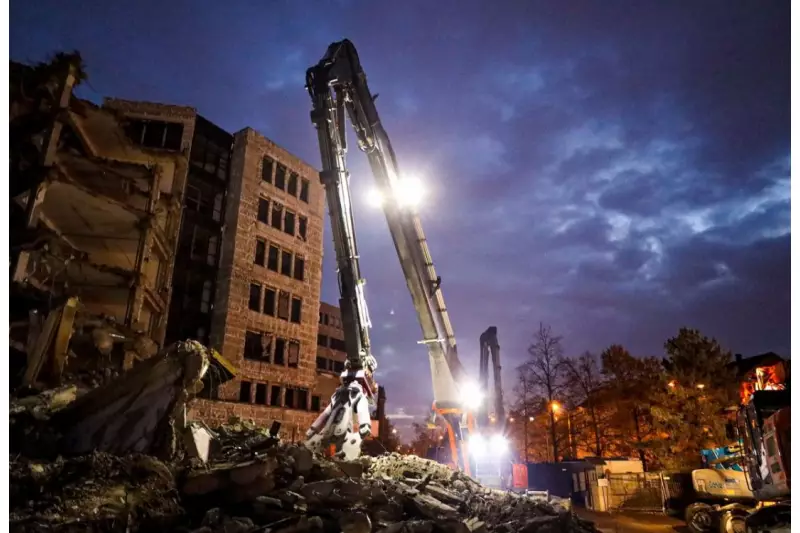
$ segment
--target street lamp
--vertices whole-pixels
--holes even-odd
[[[574,451],[574,447],[572,431],[571,426],[571,412],[563,406],[563,405],[556,401],[551,401],[551,408],[554,415],[559,412],[564,411],[566,414],[568,429],[568,442],[571,456]],[[556,460],[555,456],[553,460]]]

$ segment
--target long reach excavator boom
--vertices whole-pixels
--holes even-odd
[[[313,103],[311,119],[317,129],[322,163],[321,179],[326,191],[338,269],[341,308],[347,354],[347,368],[343,374],[339,405],[336,396],[308,433],[311,439],[333,444],[342,439],[355,440],[345,427],[353,411],[357,412],[361,436],[368,435],[369,429],[364,427],[360,393],[364,396],[364,405],[372,395],[375,360],[371,355],[368,332],[370,325],[359,266],[349,187],[349,175],[345,159],[347,148],[345,122],[348,117],[356,134],[358,146],[367,156],[381,199],[381,203],[422,331],[421,343],[428,348],[433,385],[434,411],[446,421],[452,451],[461,469],[469,470],[465,444],[467,431],[472,424],[470,416],[463,410],[459,395],[463,369],[458,357],[455,338],[441,290],[441,279],[436,273],[419,218],[404,196],[409,182],[402,177],[388,136],[382,125],[355,47],[348,39],[330,45],[321,61],[307,71],[306,86]],[[344,455],[351,455],[346,444],[340,447]],[[338,431],[336,438],[329,434]]]

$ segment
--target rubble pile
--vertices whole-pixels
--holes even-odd
[[[168,528],[183,515],[173,473],[167,465],[150,456],[138,455],[119,457],[103,453],[95,453],[68,459],[59,458],[51,462],[44,462],[11,456],[9,493],[11,531],[124,531],[134,524],[148,524],[151,529]]]
[[[187,533],[371,533],[594,533],[594,527],[561,507],[505,491],[486,488],[464,474],[423,458],[391,454],[345,462],[314,455],[304,446],[279,443],[277,426],[264,429],[238,419],[216,429],[185,421],[185,404],[209,362],[197,343],[179,343],[106,385],[82,394],[70,386],[12,400],[10,519],[11,532],[112,532],[179,531]]]
[[[412,456],[392,454],[350,462],[330,460],[314,455],[303,446],[276,444],[258,451],[233,450],[238,461],[213,462],[201,468],[187,463],[167,464],[146,455],[115,456],[99,453],[45,463],[12,457],[11,472],[11,531],[181,531],[197,533],[237,533],[262,532],[301,533],[328,532],[367,533],[377,531],[388,533],[554,533],[559,532],[592,533],[593,526],[558,507],[509,492],[485,488],[470,478],[436,463]],[[224,428],[215,433],[236,433]]]

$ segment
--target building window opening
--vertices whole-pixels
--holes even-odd
[[[280,406],[281,388],[279,385],[272,385],[270,392],[270,406]]]
[[[303,179],[301,183],[299,199],[307,204],[309,201],[309,181],[304,179]]]
[[[278,272],[278,268],[279,260],[280,249],[276,246],[270,245],[269,249],[269,253],[267,267],[270,271]]]
[[[308,390],[304,389],[298,389],[297,392],[296,404],[296,408],[304,410],[308,410]]]
[[[218,237],[215,235],[211,235],[208,240],[207,264],[211,266],[215,266],[217,262],[218,248]]]
[[[276,290],[269,288],[265,288],[264,293],[264,306],[263,311],[265,315],[271,316],[275,316],[276,309]]]
[[[291,314],[290,321],[298,324],[301,322],[301,318],[302,300],[298,298],[292,298],[291,307]]]
[[[295,408],[295,390],[291,388],[285,388],[284,406],[288,408]]]
[[[292,260],[293,258],[291,253],[283,250],[281,257],[281,274],[287,276],[291,277],[292,273]]]
[[[264,360],[264,352],[263,335],[259,333],[248,331],[246,331],[245,338],[244,355],[245,359],[254,360]]]
[[[269,201],[263,198],[259,198],[259,201],[257,215],[257,221],[267,224],[268,223],[269,205]]]
[[[282,225],[283,207],[278,204],[273,202],[272,213],[271,226],[276,229],[280,230],[282,229]]]
[[[256,311],[260,310],[261,285],[251,283],[249,293],[249,301],[248,306],[250,310]]]
[[[332,350],[343,352],[346,352],[346,345],[344,340],[332,337],[331,336],[329,345]]]
[[[263,267],[265,263],[266,249],[266,241],[259,239],[257,239],[256,244],[254,263]]]
[[[199,211],[202,200],[202,194],[200,190],[196,187],[191,185],[187,185],[185,189],[184,196],[184,204],[185,208],[191,210],[195,211]]]
[[[311,400],[311,410],[316,412],[320,411],[320,396],[314,395],[312,395]]]
[[[291,173],[288,180],[287,187],[287,193],[291,195],[296,197],[298,192],[298,175],[295,173]]]
[[[282,165],[278,164],[276,169],[275,180],[275,187],[281,190],[285,190],[285,185],[287,168]]]
[[[251,382],[243,381],[240,383],[239,402],[250,403],[251,401]]]
[[[288,343],[288,366],[291,368],[297,368],[299,365],[299,358],[300,346],[298,342],[292,341]]]
[[[298,235],[303,241],[307,240],[307,218],[300,215],[298,225]]]
[[[202,313],[206,313],[210,312],[211,304],[212,282],[209,280],[204,280],[201,293],[200,310]]]
[[[273,175],[274,163],[272,159],[268,157],[264,157],[262,161],[262,180],[266,182],[271,184]]]
[[[285,357],[286,341],[281,338],[276,338],[275,345],[274,364],[279,365],[285,365]]]
[[[285,214],[284,227],[284,232],[291,236],[295,236],[295,215],[293,212],[286,210]]]
[[[284,291],[280,291],[278,299],[278,305],[277,314],[278,318],[285,320],[289,320],[290,312],[290,297],[289,293]]]
[[[223,197],[223,193],[218,193],[215,195],[214,204],[212,218],[218,222],[221,220],[222,209]]]
[[[300,281],[304,281],[304,266],[305,262],[303,257],[295,256],[294,269],[294,278]]]
[[[261,405],[267,405],[267,385],[260,383],[256,385],[255,398],[255,403]]]

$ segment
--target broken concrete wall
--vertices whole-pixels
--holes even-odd
[[[50,295],[35,302],[18,291],[20,299],[14,302],[22,318],[31,306],[44,316],[71,296],[80,297],[80,314],[110,319],[117,324],[145,334],[159,344],[163,342],[170,297],[172,266],[176,248],[187,169],[188,141],[191,137],[195,112],[189,108],[116,102],[103,109],[72,96],[72,86],[84,77],[70,62],[76,59],[71,56],[53,65],[48,75],[43,66],[30,67],[14,64],[16,103],[12,100],[12,195],[17,200],[12,206],[11,238],[15,249],[12,279],[19,285]],[[182,123],[184,138],[176,150],[156,149],[141,144],[132,136],[127,114]],[[16,327],[31,329],[16,318]],[[15,349],[28,350],[24,344]]]

